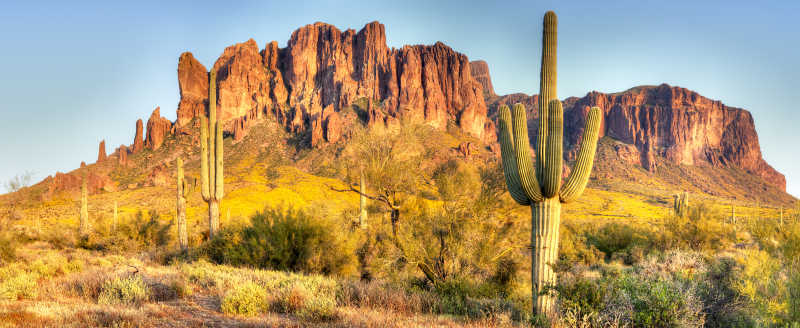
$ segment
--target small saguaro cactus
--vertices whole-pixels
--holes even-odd
[[[501,106],[499,114],[499,136],[504,174],[509,193],[518,204],[531,206],[532,228],[532,280],[534,313],[552,318],[555,314],[555,299],[547,291],[547,287],[555,285],[557,279],[552,266],[558,257],[559,228],[561,203],[567,203],[579,197],[585,189],[593,166],[602,115],[599,107],[593,107],[588,113],[579,152],[574,166],[566,182],[562,186],[563,132],[563,111],[561,102],[557,100],[556,57],[557,16],[550,10],[544,17],[544,30],[539,105],[540,111],[536,165],[534,170],[530,154],[526,112],[522,104],[514,104],[512,113],[506,105]]]
[[[181,250],[186,250],[188,247],[188,241],[186,217],[186,197],[188,189],[184,178],[183,161],[179,156],[176,162],[177,180],[176,184],[177,198],[176,217],[178,232],[178,239]]]
[[[688,215],[689,201],[689,197],[688,192],[684,192],[677,194],[673,196],[674,202],[673,207],[675,215],[681,217]]]
[[[113,212],[112,231],[116,231],[118,223],[118,203],[115,199],[114,203]]]
[[[87,236],[90,230],[88,218],[88,199],[87,174],[85,170],[84,170],[82,178],[81,195],[81,206],[80,213],[79,232],[81,237]]]
[[[367,191],[366,188],[366,180],[363,171],[360,174],[359,194],[360,198],[359,206],[360,204],[359,221],[359,225],[361,229],[366,229],[367,227],[368,212],[367,211],[367,197],[365,196]]]
[[[224,196],[223,155],[223,129],[221,120],[217,120],[216,97],[216,72],[212,69],[209,75],[209,91],[208,120],[205,115],[201,115],[201,176],[202,182],[201,191],[203,199],[208,203],[209,213],[209,239],[214,237],[219,228],[219,212],[220,202]]]

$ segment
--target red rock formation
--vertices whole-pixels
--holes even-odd
[[[152,113],[147,123],[147,136],[144,143],[145,147],[155,150],[160,148],[163,143],[165,138],[169,134],[173,124],[167,119],[160,116],[160,107],[157,107]]]
[[[327,141],[331,143],[335,143],[341,139],[342,135],[342,121],[339,114],[336,112],[332,112],[327,118],[325,126],[325,137]]]
[[[496,96],[494,91],[490,74],[487,62],[480,60],[470,62],[472,76],[481,84],[483,90],[484,96],[488,97],[492,97]]]
[[[50,176],[44,180],[47,186],[47,190],[42,198],[48,200],[57,194],[63,192],[79,192],[82,185],[82,173],[75,172],[67,174],[57,172],[54,177]],[[92,172],[88,172],[87,177],[87,191],[91,194],[97,193],[101,191],[112,192],[117,190],[116,184],[111,179],[108,175]]]
[[[564,100],[565,120],[566,157],[571,160],[576,153],[588,109],[593,106],[599,106],[605,113],[601,134],[637,147],[640,154],[639,164],[649,170],[656,170],[656,155],[672,162],[686,165],[707,164],[717,167],[738,167],[760,176],[767,182],[785,190],[785,177],[763,160],[752,116],[748,111],[727,106],[718,101],[706,98],[690,90],[663,84],[659,86],[644,86],[613,94],[591,92],[582,98],[573,97]],[[495,116],[498,104],[520,102],[525,103],[529,113],[529,125],[531,138],[537,136],[538,99],[534,96],[529,97],[519,94],[495,98],[490,106]]]
[[[107,158],[105,146],[105,140],[102,140],[99,145],[99,147],[97,163],[100,163],[106,160]]]
[[[470,142],[462,142],[458,147],[458,151],[459,155],[466,159],[468,159],[472,156],[474,145]]]
[[[162,164],[155,166],[148,175],[147,180],[147,185],[152,186],[166,186],[169,182],[170,178],[170,174],[166,164],[162,162]]]
[[[260,53],[254,40],[227,47],[216,63],[219,106],[223,120],[233,120],[246,116],[252,119],[260,119],[263,113],[270,113],[290,131],[299,132],[311,128],[319,118],[323,108],[330,107],[336,112],[362,98],[379,100],[383,111],[395,118],[419,119],[439,128],[445,129],[448,120],[456,122],[463,131],[480,138],[493,137],[493,126],[486,119],[486,109],[480,84],[472,76],[467,57],[440,43],[430,46],[407,46],[400,49],[389,49],[386,44],[384,25],[374,22],[366,25],[361,31],[347,30],[343,32],[331,25],[318,23],[300,28],[293,33],[286,48],[279,49],[276,42],[270,42]],[[179,61],[179,82],[182,98],[179,106],[178,123],[182,124],[200,113],[199,104],[208,101],[203,89],[208,87],[199,82],[204,69],[190,54],[184,53]],[[324,117],[317,129],[324,134],[327,121]],[[386,118],[375,115],[369,117],[379,119],[386,123]],[[242,127],[242,122],[227,127]],[[335,130],[331,135],[337,139]]]
[[[139,119],[136,123],[136,130],[134,140],[132,147],[132,153],[137,153],[143,149],[143,123],[141,119]]]
[[[123,145],[121,145],[116,151],[118,158],[118,164],[122,166],[123,166],[127,165],[128,161],[128,157],[127,157],[129,150],[127,146]]]
[[[177,126],[183,126],[193,118],[205,113],[207,104],[208,94],[208,73],[206,68],[198,61],[194,57],[191,52],[185,52],[179,57],[178,68],[178,78],[180,95],[181,97],[177,112]]]

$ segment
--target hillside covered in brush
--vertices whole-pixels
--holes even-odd
[[[439,146],[451,157],[461,156],[481,163],[500,154],[495,135],[496,108],[501,104],[524,103],[533,122],[538,118],[538,95],[495,95],[486,62],[472,61],[442,43],[388,48],[383,24],[373,21],[360,30],[342,31],[323,22],[305,26],[293,32],[286,48],[279,48],[274,40],[261,49],[253,39],[226,48],[212,67],[217,71],[218,101],[227,142],[233,145],[225,159],[227,168],[253,169],[266,155],[309,175],[336,161],[337,151],[346,145],[355,128],[387,130],[397,129],[402,123],[423,123],[448,136]],[[746,110],[730,107],[683,88],[664,85],[638,87],[608,95],[594,91],[581,98],[571,96],[565,100],[565,160],[573,162],[586,114],[592,105],[603,109],[600,149],[590,187],[601,190],[627,192],[638,190],[652,198],[663,197],[684,189],[727,199],[780,206],[794,201],[785,191],[785,177],[763,160],[751,114]],[[199,116],[208,109],[208,70],[187,51],[179,57],[177,71],[181,97],[175,123],[162,117],[157,107],[146,122],[137,121],[133,144],[120,146],[107,156],[105,143],[101,141],[97,162],[89,165],[90,193],[131,192],[146,186],[168,187],[173,179],[175,157],[185,152],[192,159],[198,152]],[[77,194],[80,178],[75,172],[54,174],[24,193],[37,196],[31,199],[49,201]],[[537,124],[529,124],[531,139],[536,137]]]

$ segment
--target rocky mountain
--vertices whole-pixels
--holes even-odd
[[[709,165],[713,167],[734,167],[743,169],[762,178],[766,182],[785,191],[786,181],[784,176],[769,165],[762,157],[752,115],[746,110],[727,106],[719,101],[706,98],[691,90],[662,84],[658,86],[640,86],[618,93],[606,94],[594,91],[581,98],[571,97],[564,100],[565,139],[568,144],[567,159],[574,159],[581,136],[586,114],[591,107],[599,106],[605,114],[600,134],[635,146],[637,164],[652,172],[657,171],[656,157],[662,157],[676,164],[691,165]],[[534,139],[537,135],[538,95],[512,94],[488,99],[490,115],[494,115],[499,104],[523,103],[528,111],[530,135]]]
[[[451,120],[464,132],[490,142],[495,134],[493,124],[486,119],[486,109],[481,85],[473,78],[468,57],[443,44],[405,46],[399,49],[387,47],[384,25],[373,21],[359,31],[351,30],[341,31],[332,25],[320,23],[305,26],[293,32],[286,48],[278,48],[276,41],[270,42],[261,50],[253,39],[226,48],[213,67],[217,72],[218,100],[222,118],[227,121],[226,132],[244,131],[252,122],[271,114],[291,132],[305,132],[321,126],[316,133],[335,135],[342,130],[337,113],[361,99],[366,99],[369,104],[366,117],[369,125],[390,125],[398,120],[422,120],[443,130]],[[179,104],[177,126],[182,127],[205,109],[207,100],[207,69],[195,59],[191,53],[185,53],[179,58],[178,71],[181,100]]]
[[[402,121],[423,121],[442,130],[452,127],[473,139],[463,151],[471,153],[475,141],[483,142],[490,149],[497,149],[494,120],[499,104],[524,103],[529,111],[531,137],[537,136],[538,96],[519,94],[497,96],[494,91],[488,65],[485,61],[473,61],[440,42],[433,45],[410,45],[397,49],[387,47],[384,25],[373,21],[358,31],[350,29],[343,31],[323,22],[307,25],[293,32],[285,48],[279,48],[276,41],[269,42],[261,49],[253,39],[227,47],[213,65],[217,75],[219,117],[225,121],[225,132],[237,142],[243,139],[256,124],[268,118],[312,147],[320,147],[345,140],[351,127],[361,123],[376,128],[390,128]],[[683,88],[662,85],[637,87],[623,92],[610,94],[591,92],[582,98],[572,97],[564,100],[565,113],[566,159],[573,160],[576,153],[586,113],[591,106],[599,106],[605,115],[601,134],[622,143],[620,158],[625,158],[651,172],[657,171],[660,160],[678,164],[742,169],[785,191],[785,178],[762,159],[751,114],[746,110],[730,107]],[[145,149],[156,150],[172,135],[193,134],[198,130],[196,117],[205,112],[208,105],[208,69],[187,51],[179,57],[177,70],[180,93],[176,123],[160,116],[160,108],[155,109],[145,125],[138,120],[132,146],[122,145],[107,157],[122,167],[129,165],[128,157]],[[117,188],[112,181],[97,177],[96,189]],[[50,178],[71,186],[76,182],[64,177]],[[100,153],[97,159],[105,161],[106,155]]]

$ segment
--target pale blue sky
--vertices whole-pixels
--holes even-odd
[[[81,161],[95,162],[99,140],[106,139],[108,153],[121,144],[131,144],[136,118],[146,119],[154,107],[161,106],[163,115],[174,120],[179,97],[176,73],[178,55],[188,49],[208,68],[226,46],[252,38],[261,46],[274,39],[283,47],[294,29],[320,20],[344,28],[359,29],[374,19],[386,25],[388,45],[445,43],[472,58],[488,61],[497,93],[503,94],[515,92],[538,93],[538,82],[541,17],[546,10],[555,10],[559,17],[559,97],[581,96],[592,90],[615,93],[636,85],[667,83],[692,89],[709,98],[721,100],[726,104],[752,111],[766,160],[787,176],[789,192],[800,196],[800,165],[797,96],[800,77],[800,1],[751,2],[713,1],[618,1],[614,2],[516,1],[499,2],[429,1],[308,1],[255,2],[185,1],[166,4],[145,1],[23,2],[0,4],[0,64],[3,74],[0,86],[0,182],[28,169],[35,172],[37,181],[53,172],[74,170]]]

